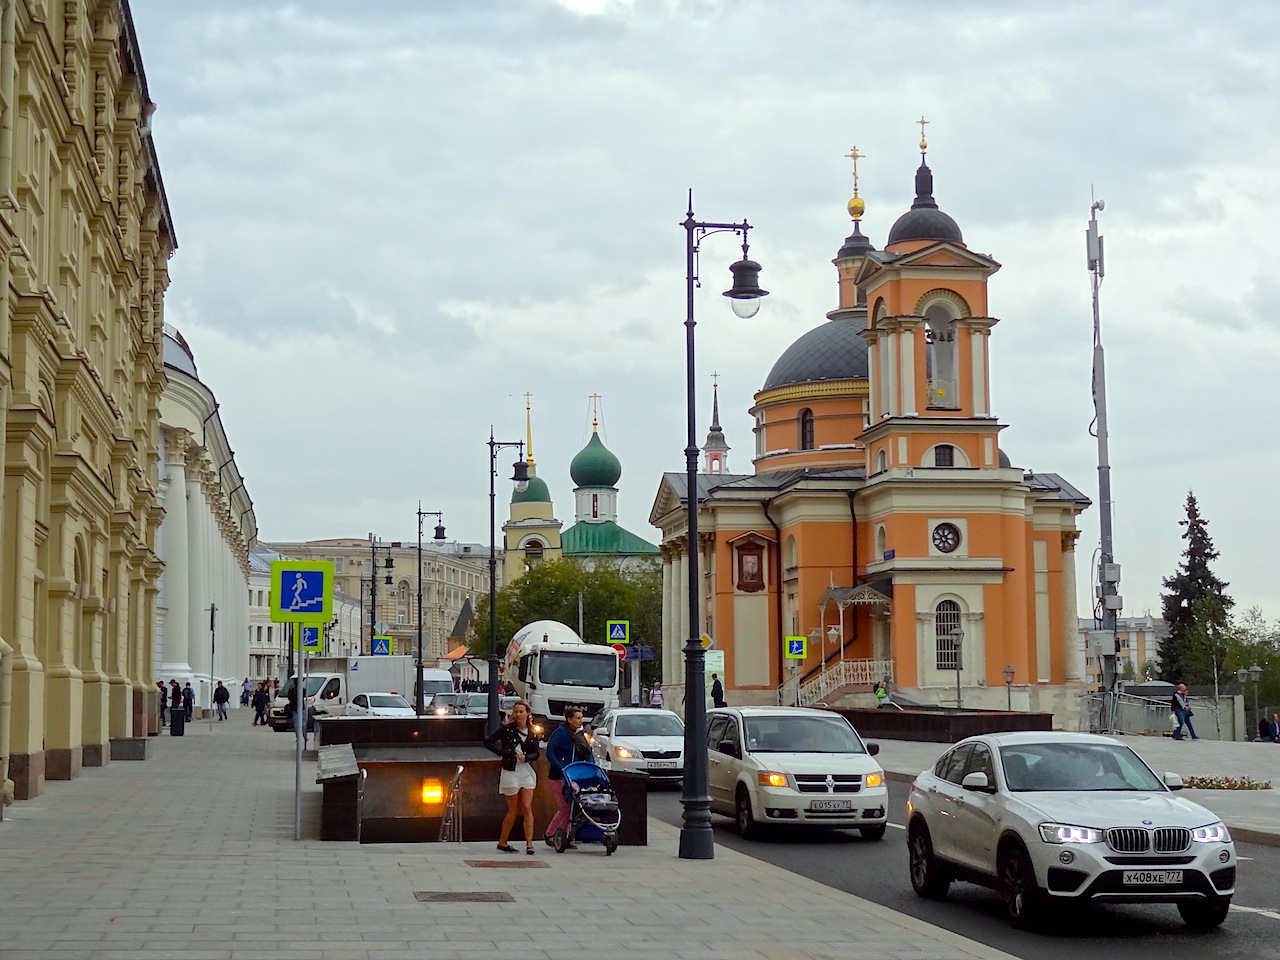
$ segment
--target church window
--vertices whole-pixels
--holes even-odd
[[[884,559],[884,555],[886,551],[887,543],[886,528],[882,525],[878,525],[876,531],[876,556],[877,560]]]
[[[948,444],[938,444],[934,449],[934,465],[938,467],[950,467],[954,466],[954,449],[952,445]]]
[[[543,560],[544,546],[539,540],[532,540],[524,547],[526,567],[532,567],[538,564]]]
[[[928,407],[938,409],[958,409],[958,362],[954,307],[946,301],[939,300],[932,303],[925,309],[926,337],[931,376]]]
[[[815,448],[814,433],[814,422],[813,413],[808,407],[800,411],[799,420],[799,450],[811,450]]]
[[[592,518],[597,519],[599,515],[598,504],[598,494],[592,494]]]
[[[953,632],[961,629],[960,606],[953,600],[941,600],[935,608],[935,625],[936,669],[941,670],[961,670],[961,644],[956,641]]]
[[[887,468],[887,456],[885,451],[882,449],[877,452],[875,462],[875,472],[878,473],[885,471]]]

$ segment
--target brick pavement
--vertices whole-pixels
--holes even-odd
[[[791,960],[863,956],[886,960],[1008,960],[1006,954],[724,848],[709,862],[680,861],[675,829],[651,820],[649,848],[623,848],[610,859],[597,847],[559,855],[540,845],[537,858],[511,857],[508,862],[544,862],[546,868],[490,869],[470,867],[463,860],[500,858],[489,843],[362,845],[317,841],[319,789],[305,782],[304,841],[293,841],[293,739],[250,725],[250,712],[236,709],[226,723],[193,722],[184,738],[156,737],[152,760],[88,768],[76,782],[52,783],[41,797],[10,807],[0,826],[0,956],[7,960],[428,960],[497,953],[505,960],[547,960],[622,950],[635,955],[708,960]],[[502,891],[515,899],[506,903],[418,903],[413,891]]]

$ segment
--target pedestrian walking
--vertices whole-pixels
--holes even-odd
[[[1191,721],[1193,714],[1190,705],[1187,686],[1183,683],[1179,683],[1171,699],[1171,708],[1176,720],[1176,725],[1171,738],[1177,740],[1183,740],[1182,729],[1185,726],[1192,740],[1198,739]]]
[[[248,677],[243,680],[241,688],[240,706],[250,706],[253,687]]]
[[[564,714],[565,723],[555,731],[547,741],[546,752],[548,763],[548,778],[555,792],[557,811],[545,830],[544,839],[548,844],[552,844],[555,833],[562,829],[569,835],[570,806],[563,789],[563,769],[570,763],[582,760],[590,760],[593,755],[582,731],[584,719],[582,708],[567,707]],[[575,845],[567,842],[567,848],[572,849]]]
[[[195,697],[195,693],[189,681],[182,687],[181,696],[181,705],[184,711],[185,719],[188,723],[192,720]]]
[[[163,681],[157,681],[157,686],[159,694],[159,722],[162,729],[166,726],[166,711],[168,696],[168,690]]]
[[[262,681],[252,695],[251,700],[254,712],[253,726],[267,726],[266,714],[270,699],[266,681]]]
[[[517,817],[522,814],[527,855],[533,855],[534,821],[532,804],[536,783],[536,775],[531,763],[537,760],[540,752],[537,734],[533,729],[531,708],[525,701],[519,700],[510,708],[511,721],[498,727],[483,743],[486,748],[501,758],[501,769],[499,791],[506,799],[507,811],[502,823],[497,849],[505,853],[516,853],[515,849],[507,843]]]
[[[218,721],[221,722],[227,719],[227,705],[230,699],[230,691],[223,685],[222,681],[218,681],[213,696]]]
[[[717,674],[713,673],[710,693],[714,707],[725,707],[726,703],[724,699],[724,695],[723,686]]]
[[[649,706],[652,708],[663,708],[664,696],[662,689],[661,681],[655,681],[649,695]]]

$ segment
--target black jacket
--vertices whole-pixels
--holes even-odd
[[[518,748],[523,753],[525,762],[532,763],[538,759],[540,751],[537,735],[531,728],[524,738],[512,722],[498,727],[494,732],[485,739],[484,746],[493,753],[500,757],[502,768],[510,771],[516,769],[517,760],[515,755]]]
[[[213,699],[215,703],[227,703],[230,699],[230,691],[224,686],[215,689]]]

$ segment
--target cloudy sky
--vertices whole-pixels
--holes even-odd
[[[703,249],[698,335],[701,432],[709,421],[711,373],[718,370],[731,471],[750,471],[752,399],[778,355],[837,303],[832,258],[849,230],[850,146],[859,146],[865,232],[878,247],[912,198],[920,115],[926,116],[936,196],[973,247],[1004,264],[992,282],[994,410],[1007,425],[1001,443],[1017,466],[1060,474],[1096,499],[1096,445],[1090,434],[1091,314],[1083,235],[1095,190],[1108,252],[1101,313],[1107,354],[1116,540],[1129,616],[1158,608],[1161,578],[1177,565],[1185,493],[1197,493],[1237,602],[1280,618],[1274,485],[1280,469],[1272,387],[1280,380],[1280,277],[1274,263],[1280,210],[1280,5],[1246,1],[1210,18],[1199,1],[1152,4],[751,0],[131,0],[156,115],[153,133],[179,238],[166,314],[192,344],[201,377],[215,393],[265,540],[416,535],[415,506],[443,511],[450,538],[487,543],[488,428],[504,441],[524,438],[524,393],[533,393],[535,457],[567,528],[574,518],[568,462],[590,436],[590,394],[603,395],[603,438],[622,460],[621,522],[656,541],[646,519],[662,472],[684,469],[683,215],[690,186],[700,219],[752,221],[752,250],[772,294],[753,321],[737,321],[719,296],[738,251],[731,237],[710,237]],[[1086,583],[1098,533],[1096,508],[1084,514],[1079,576]]]

